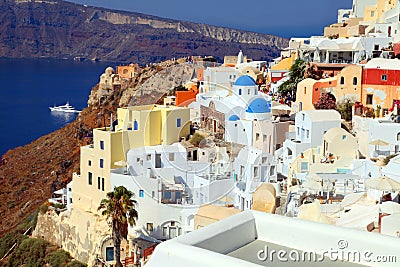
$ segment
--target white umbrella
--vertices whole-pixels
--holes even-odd
[[[314,191],[321,191],[323,188],[321,182],[318,182],[314,180],[310,180],[306,181],[303,185],[304,188]]]
[[[377,147],[382,146],[386,146],[390,144],[390,143],[387,142],[380,139],[375,139],[377,140],[374,140],[369,143],[370,145],[374,145],[375,147],[375,152],[377,149]]]
[[[380,176],[382,177],[374,178],[370,179],[366,181],[366,186],[371,189],[379,190],[384,191],[400,191],[400,183],[398,182],[397,181],[385,176]]]
[[[382,213],[391,214],[396,214],[396,213],[400,214],[400,204],[397,203],[392,201],[386,201],[379,205]]]
[[[270,109],[275,110],[280,110],[287,111],[291,111],[292,109],[291,107],[287,105],[279,104],[280,105],[272,106],[272,108]]]

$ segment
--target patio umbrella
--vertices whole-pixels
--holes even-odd
[[[323,188],[321,182],[318,182],[314,180],[310,180],[306,181],[303,185],[304,188],[314,191],[321,191]]]
[[[392,201],[386,201],[379,205],[382,213],[391,214],[400,214],[400,204],[397,203]]]
[[[371,189],[379,190],[384,191],[400,191],[400,183],[398,182],[397,181],[385,176],[380,176],[382,177],[374,178],[370,179],[366,181],[366,186]]]
[[[370,145],[374,145],[375,146],[375,150],[377,150],[377,147],[380,146],[386,146],[390,144],[390,143],[387,142],[380,139],[375,139],[377,140],[374,140],[369,143]]]

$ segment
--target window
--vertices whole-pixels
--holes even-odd
[[[92,173],[90,172],[88,172],[88,184],[91,185],[92,185]]]
[[[366,99],[366,104],[368,105],[372,105],[373,99],[373,95],[371,94],[367,94]]]
[[[397,135],[397,141],[400,141],[400,131]]]
[[[342,135],[342,140],[347,140],[347,136],[346,135]]]
[[[318,91],[320,89],[316,88],[315,87],[315,91]]]
[[[308,162],[302,162],[301,165],[301,170],[302,172],[307,171],[308,171]]]
[[[100,168],[104,168],[104,160],[102,159],[100,159]]]
[[[167,237],[167,229],[168,231],[167,227],[163,227],[162,235],[165,237]]]
[[[303,112],[302,117],[303,122],[305,119],[305,114]]]
[[[169,153],[169,161],[174,161],[174,158],[175,154],[173,153]]]
[[[301,128],[297,127],[297,135],[300,135],[300,129]]]
[[[242,95],[242,89],[239,89],[238,93],[240,94],[238,95]]]
[[[102,178],[102,191],[105,191],[105,180],[106,179]]]
[[[101,179],[102,178],[98,177],[98,188],[100,191],[101,187]]]
[[[266,164],[267,162],[267,157],[262,157],[262,164]]]
[[[152,232],[153,230],[153,223],[147,223],[146,225],[147,231]]]
[[[340,79],[340,84],[343,85],[344,85],[345,81],[345,79],[346,78],[342,77]]]
[[[382,82],[383,81],[387,81],[387,75],[385,74],[384,73],[381,77]]]
[[[181,118],[178,118],[176,122],[176,124],[178,128],[181,127]]]
[[[260,135],[259,133],[256,133],[256,141],[259,141]]]
[[[253,174],[254,177],[258,177],[258,167],[254,167]]]
[[[358,81],[357,77],[353,77],[353,85],[357,85]]]
[[[103,150],[104,150],[104,141],[100,141],[100,149]]]
[[[250,89],[248,89],[248,95],[250,95]]]
[[[134,125],[134,130],[138,130],[139,129],[138,124],[139,123],[135,120],[134,119],[134,123],[133,127]]]
[[[151,159],[151,154],[147,154],[146,157],[147,161],[150,161]]]
[[[374,46],[374,50],[379,50],[379,44],[375,44]]]
[[[374,9],[373,11],[372,9],[370,12],[370,17],[374,17],[375,13]],[[378,50],[377,48],[376,50]]]
[[[142,198],[144,197],[144,190],[139,190],[139,197]]]
[[[308,87],[304,87],[304,96],[306,94],[307,88]]]
[[[306,131],[307,138],[309,138],[309,130]]]
[[[270,169],[270,176],[274,176],[275,174],[275,166],[271,166]]]
[[[152,191],[152,198],[155,198],[155,191]]]
[[[263,142],[265,142],[267,138],[267,135],[263,135]]]
[[[112,247],[106,247],[106,261],[114,261],[114,248]]]
[[[88,166],[91,166],[91,160],[88,160]]]

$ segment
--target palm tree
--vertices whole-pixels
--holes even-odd
[[[136,224],[136,220],[139,215],[135,209],[136,200],[133,200],[134,194],[123,186],[115,187],[113,191],[107,193],[107,198],[102,200],[98,209],[99,211],[102,210],[102,215],[107,217],[107,220],[111,220],[112,230],[112,235],[114,243],[115,251],[116,265],[117,267],[122,266],[120,259],[120,248],[122,239],[126,239],[128,232],[128,224],[132,226]]]

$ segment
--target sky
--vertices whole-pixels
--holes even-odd
[[[272,0],[249,0],[245,1],[231,0],[200,0],[198,1],[188,0],[78,0],[68,0],[72,2],[94,6],[98,6],[121,10],[137,12],[167,18],[209,24],[213,25],[276,35],[284,37],[308,37],[312,35],[322,35],[324,26],[337,22],[337,9],[347,9],[351,8],[352,0],[288,0],[284,1],[280,0],[276,1]]]

